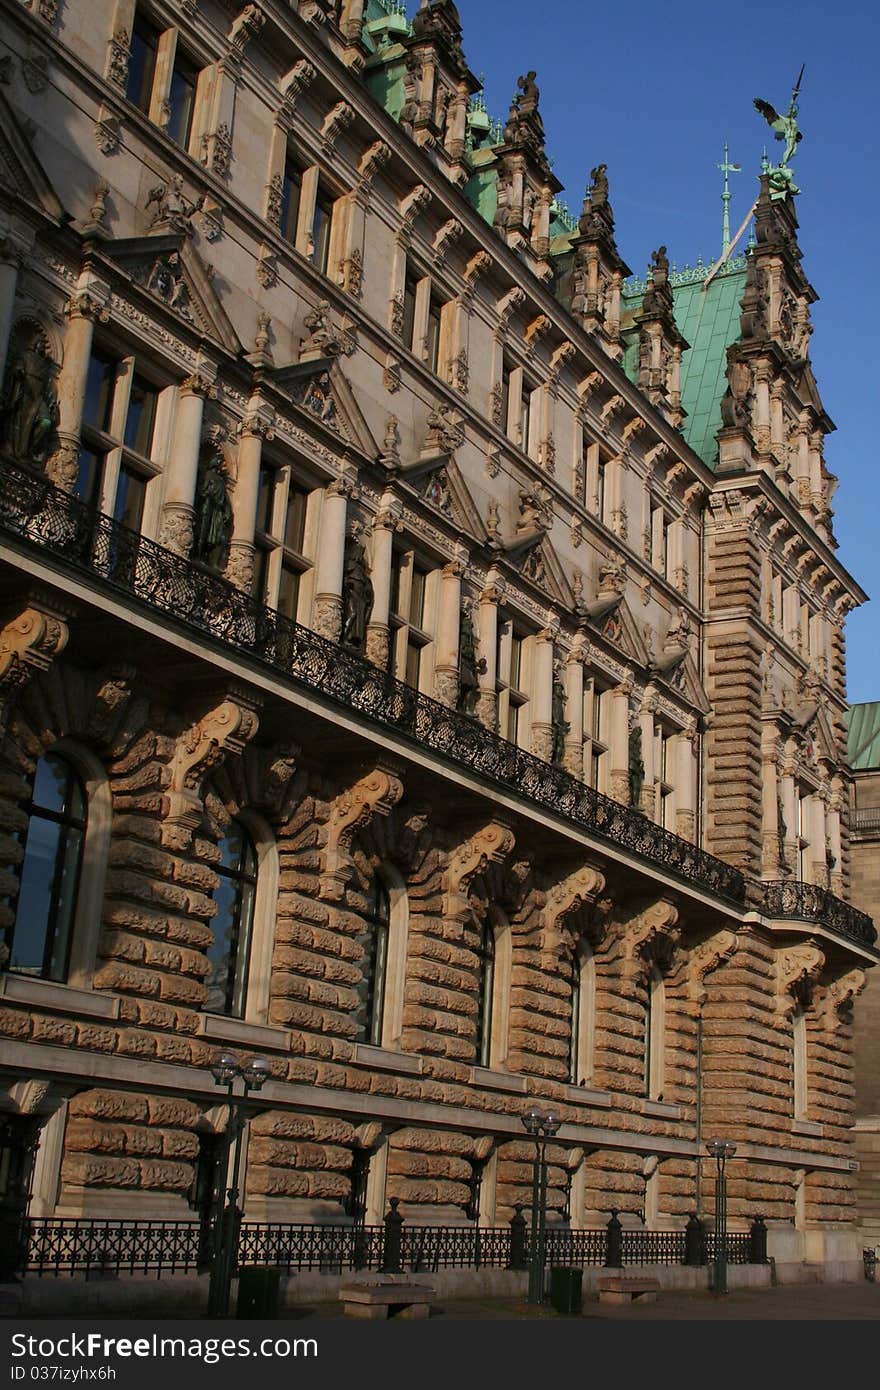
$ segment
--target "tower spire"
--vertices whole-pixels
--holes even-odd
[[[724,159],[716,167],[723,172],[724,178],[722,197],[723,216],[722,225],[722,257],[727,254],[730,244],[730,231],[729,208],[731,196],[729,185],[729,173],[742,171],[740,165],[729,161],[729,144],[725,142],[723,147]]]

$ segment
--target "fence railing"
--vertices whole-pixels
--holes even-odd
[[[52,554],[58,564],[99,580],[103,588],[116,591],[183,626],[222,643],[374,723],[393,729],[396,735],[552,811],[643,860],[741,905],[745,899],[745,879],[737,869],[585,784],[571,774],[513,745],[465,714],[446,707],[378,669],[358,653],[326,639],[260,603],[213,572],[140,536],[11,461],[4,461],[0,483],[0,529],[20,542]]]
[[[872,947],[877,939],[877,932],[870,916],[838,898],[826,888],[796,880],[772,880],[761,883],[762,896],[761,909],[767,916],[779,919],[795,919],[812,921],[863,946]]]
[[[350,1225],[243,1222],[240,1232],[236,1266],[271,1266],[289,1275],[307,1272],[338,1274],[354,1270],[432,1272],[444,1269],[527,1269],[530,1261],[530,1230],[519,1208],[509,1225],[497,1227],[405,1225],[394,1201],[382,1225]],[[210,1227],[200,1221],[184,1221],[30,1218],[24,1222],[21,1275],[103,1278],[140,1274],[159,1277],[207,1271],[211,1264]],[[615,1213],[605,1228],[579,1230],[550,1226],[546,1229],[545,1258],[546,1265],[614,1266],[705,1264],[714,1259],[714,1235],[692,1216],[686,1230],[658,1231],[623,1229]],[[727,1259],[731,1264],[766,1263],[766,1228],[758,1217],[749,1232],[727,1234]]]

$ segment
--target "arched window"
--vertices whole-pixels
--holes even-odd
[[[205,1009],[209,1012],[243,1018],[245,1013],[257,883],[257,854],[249,832],[239,820],[231,822],[228,835],[217,843],[222,859],[216,867],[218,883],[213,895],[218,910],[211,923],[215,940],[207,952],[211,968],[207,984]]]
[[[366,955],[364,964],[365,1010],[365,1038],[368,1043],[377,1046],[382,1046],[387,974],[390,921],[390,902],[388,890],[383,880],[377,874],[373,880],[367,899],[365,918],[367,932]]]
[[[569,1079],[572,1084],[588,1084],[593,1077],[594,1055],[595,975],[595,959],[589,944],[583,940],[572,960],[569,1062]]]
[[[26,806],[28,817],[15,921],[6,941],[10,951],[9,969],[63,983],[69,973],[87,819],[87,800],[81,779],[67,759],[54,752],[42,756],[37,763],[30,802]]]
[[[644,1053],[645,1059],[644,1082],[646,1097],[653,1100],[662,1100],[663,1091],[665,1032],[665,985],[659,968],[653,965],[648,978],[645,1009]]]
[[[480,947],[480,964],[477,1025],[477,1059],[480,1066],[489,1067],[492,1047],[492,1031],[496,958],[495,945],[495,930],[488,918],[483,925]]]
[[[499,910],[491,904],[483,928],[480,946],[480,968],[478,989],[477,1042],[477,1065],[498,1069],[507,1062],[508,1038],[509,995],[512,958],[512,939],[509,926]]]

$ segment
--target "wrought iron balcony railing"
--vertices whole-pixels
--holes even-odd
[[[761,883],[762,895],[761,909],[766,916],[777,919],[805,920],[818,924],[862,946],[872,947],[878,938],[871,916],[846,903],[824,888],[795,880],[775,880]]]
[[[850,824],[850,832],[853,837],[871,837],[880,836],[880,806],[855,809],[851,817]]]
[[[519,748],[483,727],[476,719],[450,709],[380,671],[361,656],[327,640],[258,602],[216,575],[95,512],[38,475],[6,461],[0,486],[0,528],[21,542],[50,553],[59,564],[100,580],[103,585],[200,634],[235,647],[241,654],[381,726],[392,729],[397,736],[557,814],[645,861],[739,905],[745,899],[745,880],[738,870],[586,785],[567,772]]]

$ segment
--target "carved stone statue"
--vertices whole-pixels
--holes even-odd
[[[669,266],[669,262],[666,245],[663,245],[651,253],[651,263],[652,273],[656,276],[658,271],[663,278],[668,277]]]
[[[373,604],[374,594],[364,547],[357,534],[351,536],[346,550],[342,586],[343,616],[341,640],[343,645],[362,651],[365,645],[367,621]]]
[[[479,691],[478,677],[481,667],[485,670],[485,662],[478,659],[474,627],[470,609],[467,605],[462,605],[460,617],[459,644],[459,691],[457,707],[460,712],[471,715],[475,712]]]
[[[637,724],[632,730],[629,737],[629,776],[630,800],[632,807],[638,810],[641,804],[641,798],[645,775],[645,767],[642,755],[642,734],[641,729]]]
[[[607,204],[609,193],[609,185],[607,175],[607,163],[602,163],[592,169],[590,174],[591,184],[589,195],[592,209],[595,210]]]
[[[760,98],[754,98],[754,106],[767,121],[774,133],[775,139],[784,143],[784,150],[778,166],[768,169],[770,187],[776,197],[782,197],[786,192],[796,193],[800,191],[794,183],[793,175],[789,165],[797,150],[797,145],[803,137],[797,122],[798,108],[796,104],[804,69],[802,68],[790,100],[788,111],[783,115],[777,112],[770,103]]]
[[[192,558],[216,570],[223,570],[227,562],[233,522],[232,509],[228,494],[226,473],[221,459],[217,454],[211,453],[204,456],[200,464],[195,503],[194,533]]]
[[[570,730],[570,724],[565,718],[567,695],[558,665],[554,671],[552,690],[551,717],[552,731],[552,745],[551,760],[554,765],[560,765],[563,761],[565,745],[565,739]]]
[[[524,116],[537,111],[540,93],[536,83],[536,72],[533,70],[518,78],[517,85],[520,94],[517,98],[517,104],[520,115]]]
[[[48,342],[42,334],[19,352],[10,364],[2,406],[2,437],[7,448],[14,457],[26,463],[43,464],[49,454],[52,435],[59,421],[59,411],[55,381],[56,365],[49,354]]]

